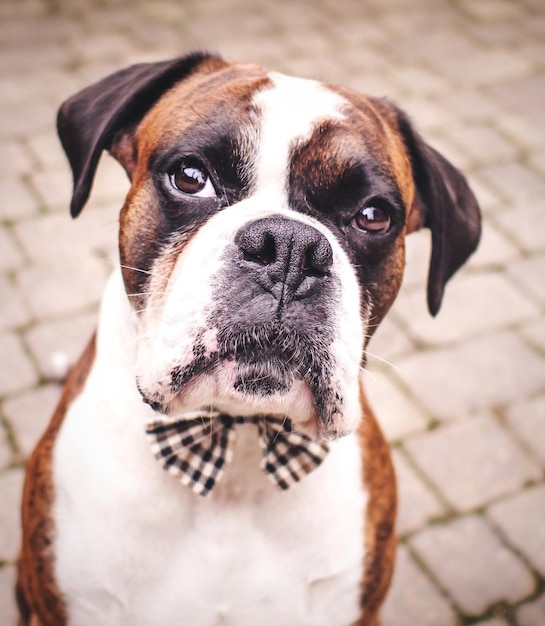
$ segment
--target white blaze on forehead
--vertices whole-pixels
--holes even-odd
[[[254,104],[260,109],[262,117],[257,165],[257,189],[274,185],[277,190],[285,190],[287,178],[290,152],[296,142],[310,138],[313,131],[321,121],[329,119],[345,119],[342,110],[348,104],[346,100],[317,81],[289,77],[278,73],[271,73],[269,77],[273,84],[254,95]]]

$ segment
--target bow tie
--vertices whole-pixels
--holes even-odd
[[[226,467],[232,460],[237,424],[254,424],[258,430],[258,437],[263,454],[260,467],[270,480],[281,489],[286,490],[318,466],[324,459],[328,451],[327,443],[313,440],[305,435],[293,431],[291,423],[288,419],[268,417],[234,417],[216,412],[208,412],[195,417],[173,420],[167,417],[146,423],[146,430],[153,454],[167,472],[178,477],[181,482],[199,495],[207,496],[222,477]]]

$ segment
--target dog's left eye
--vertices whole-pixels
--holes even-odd
[[[170,175],[170,181],[172,185],[176,190],[186,194],[201,197],[214,197],[217,195],[209,175],[205,167],[196,159],[184,159]]]
[[[390,229],[392,222],[389,212],[385,209],[378,206],[366,206],[359,211],[352,221],[353,226],[362,231],[373,234],[386,234]]]

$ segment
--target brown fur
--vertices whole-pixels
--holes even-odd
[[[93,362],[95,353],[95,338],[93,335],[86,349],[69,375],[61,397],[49,426],[37,445],[27,464],[26,477],[23,494],[23,536],[22,547],[18,563],[18,577],[16,591],[20,614],[19,626],[65,626],[66,618],[64,603],[55,580],[53,570],[54,552],[52,546],[54,540],[55,530],[51,517],[50,508],[54,500],[54,488],[52,476],[52,460],[54,444],[68,407],[81,391]]]
[[[394,567],[396,545],[395,524],[397,505],[397,495],[395,475],[389,449],[376,419],[366,399],[363,387],[360,387],[360,397],[364,414],[359,430],[363,462],[363,479],[369,494],[364,533],[365,552],[364,577],[362,583],[362,605],[365,611],[355,626],[379,626],[379,610],[389,588]]]

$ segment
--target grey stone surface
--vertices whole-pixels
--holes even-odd
[[[438,498],[424,482],[415,469],[407,460],[405,455],[398,449],[392,452],[398,487],[399,502],[397,531],[401,535],[421,529],[430,520],[443,516],[447,513],[446,507],[440,502]]]
[[[15,597],[14,590],[16,574],[15,566],[8,565],[0,568],[0,622],[6,626],[11,626],[15,624],[17,615],[15,603]]]
[[[2,412],[9,425],[16,425],[15,433],[16,443],[20,451],[25,457],[29,456],[50,420],[60,394],[60,388],[55,385],[45,385],[28,392],[12,397],[5,401],[2,407]]]
[[[490,518],[506,536],[511,544],[515,546],[533,565],[541,574],[545,575],[545,525],[543,521],[545,517],[545,485],[540,485],[525,490],[518,494],[508,499],[493,505],[487,510]]]
[[[366,392],[386,437],[390,441],[395,441],[410,433],[421,431],[427,427],[427,416],[414,404],[390,378],[380,371],[370,371],[365,373],[364,377]]]
[[[103,261],[92,257],[86,257],[75,262],[68,260],[58,261],[45,265],[36,265],[24,270],[18,274],[18,281],[20,289],[32,312],[35,316],[45,319],[72,313],[78,313],[98,303],[103,290],[108,273],[108,269]]]
[[[88,206],[75,222],[67,216],[72,180],[65,157],[55,136],[55,114],[60,103],[83,86],[131,63],[159,60],[196,48],[216,50],[235,60],[263,63],[272,69],[343,84],[376,96],[388,96],[406,110],[425,139],[463,169],[484,211],[484,229],[479,250],[446,287],[442,310],[434,321],[426,310],[426,285],[430,260],[430,234],[426,228],[407,237],[407,268],[398,300],[369,347],[368,395],[389,440],[393,442],[400,490],[399,528],[403,537],[395,580],[385,611],[386,626],[507,626],[545,626],[543,540],[545,344],[545,133],[542,128],[545,93],[545,3],[541,0],[310,0],[249,3],[242,0],[80,1],[3,0],[0,4],[0,326],[0,468],[0,542],[17,542],[17,499],[22,463],[48,419],[59,390],[51,381],[61,379],[82,350],[94,326],[101,289],[116,258],[116,221],[129,183],[121,167],[109,156],[102,157]],[[0,624],[13,623],[13,566],[0,564]],[[11,442],[17,443],[23,454],[14,455]],[[475,517],[459,513],[477,507]],[[407,544],[418,550],[418,559],[407,550]]]
[[[457,277],[448,285],[440,315],[432,322],[421,294],[419,290],[409,297],[400,299],[396,309],[413,336],[420,341],[428,342],[437,345],[452,343],[487,330],[498,329],[526,320],[539,317],[539,307],[530,300],[502,273],[487,272]]]
[[[512,438],[509,433],[491,415],[481,415],[476,417],[445,425],[432,431],[411,438],[404,444],[414,461],[457,511],[468,511],[482,506],[501,496],[515,492],[531,480],[538,480],[542,475],[542,469],[527,456],[524,451]]]
[[[37,373],[32,363],[26,353],[19,338],[13,333],[0,335],[0,354],[2,354],[3,367],[0,370],[0,396],[6,394],[13,393],[32,386],[38,381]]]
[[[28,324],[32,318],[19,290],[16,287],[11,279],[5,274],[0,274],[0,329],[4,330],[21,328]]]
[[[508,422],[510,426],[527,446],[533,451],[545,468],[545,393],[511,406],[508,411]]]
[[[48,379],[61,380],[67,375],[70,366],[74,364],[89,340],[97,325],[97,313],[76,315],[61,319],[40,324],[29,330],[25,337],[30,351],[37,363],[41,374]]]
[[[462,611],[471,615],[479,615],[493,604],[503,599],[512,602],[520,601],[530,595],[535,589],[535,582],[528,567],[512,552],[502,544],[500,539],[480,517],[474,516],[458,518],[444,525],[427,528],[416,535],[410,540],[410,544],[432,573]]]
[[[5,561],[14,562],[19,551],[21,535],[20,526],[20,514],[19,514],[24,476],[23,470],[19,468],[8,470],[0,473],[0,493],[2,501],[2,507],[0,507],[0,526],[3,530],[0,534],[0,561]]]
[[[455,614],[448,601],[416,564],[405,547],[398,548],[397,565],[390,593],[383,609],[383,616],[384,626],[427,626],[457,626],[458,624]]]
[[[521,605],[516,614],[519,626],[545,626],[545,594],[542,594],[539,598]]]
[[[419,352],[398,361],[395,373],[428,409],[439,419],[451,419],[490,406],[516,401],[543,388],[544,357],[526,346],[514,333],[504,331],[499,333],[486,334],[469,342],[461,342],[451,347]]]
[[[10,231],[6,227],[0,226],[0,271],[8,271],[16,269],[21,266],[24,261],[23,257],[14,240]]]
[[[535,256],[527,258],[511,265],[509,271],[511,276],[529,295],[534,297],[535,299],[542,307],[545,306],[545,282],[543,279],[543,273],[542,269],[545,258],[545,254],[540,256]]]

